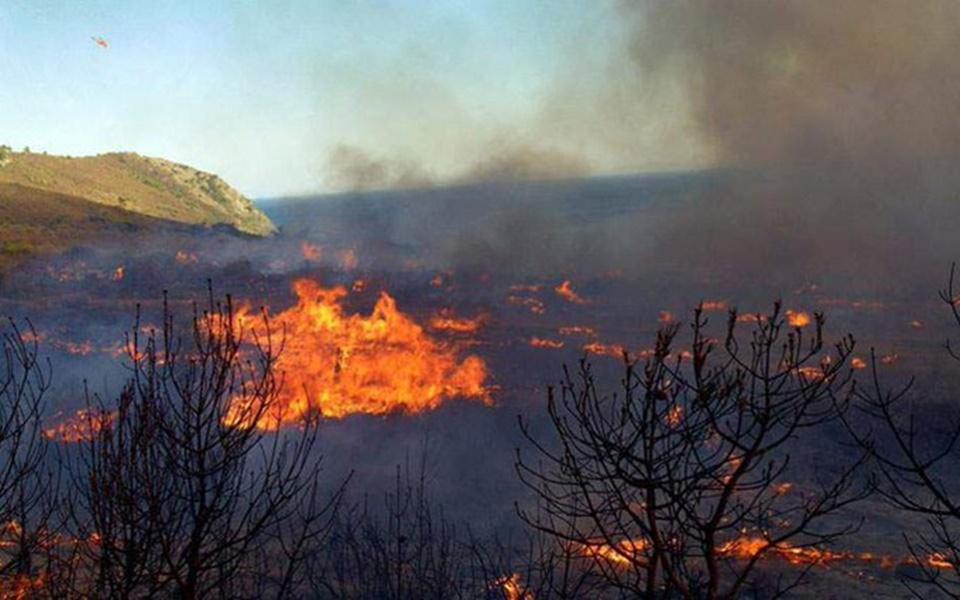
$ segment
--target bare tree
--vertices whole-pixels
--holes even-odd
[[[40,358],[37,333],[28,321],[23,329],[12,320],[8,320],[7,326],[0,336],[0,445],[0,588],[11,587],[25,591],[35,590],[46,578],[52,578],[50,566],[56,556],[55,549],[59,541],[59,527],[55,517],[59,478],[56,458],[50,454],[48,441],[44,438],[41,418],[44,408],[44,396],[49,390],[51,379],[51,365]]]
[[[904,571],[903,582],[916,597],[925,598],[931,585],[952,598],[960,598],[960,481],[957,477],[957,467],[960,462],[960,412],[950,405],[928,402],[925,408],[916,404],[915,379],[911,378],[899,387],[889,389],[882,381],[875,354],[871,352],[872,377],[866,385],[857,387],[852,394],[854,411],[844,421],[848,431],[859,446],[869,451],[878,475],[877,493],[890,505],[926,521],[926,530],[906,532],[904,538],[915,568]],[[960,300],[956,288],[956,264],[951,269],[947,287],[940,292],[940,298],[949,308],[956,324],[960,327]],[[948,339],[945,347],[950,358],[960,363],[960,354]]]
[[[843,508],[864,497],[868,490],[855,476],[865,457],[857,454],[844,465],[822,470],[801,491],[789,491],[791,444],[835,422],[841,415],[832,397],[850,384],[852,374],[845,364],[853,348],[853,338],[841,338],[829,353],[824,349],[823,316],[815,315],[809,336],[799,327],[789,327],[778,302],[770,315],[758,316],[748,345],[737,339],[738,314],[731,312],[723,342],[709,338],[702,308],[695,310],[688,353],[675,350],[679,325],[660,330],[653,353],[643,364],[624,356],[625,370],[618,394],[604,395],[586,359],[573,374],[565,369],[560,391],[549,390],[548,407],[553,437],[540,439],[522,418],[521,429],[535,450],[535,458],[527,459],[518,451],[517,467],[520,477],[541,502],[537,514],[519,508],[520,517],[534,528],[555,538],[560,545],[577,548],[614,597],[734,598],[758,582],[756,567],[761,558],[821,546],[855,530],[859,523],[838,517]],[[801,583],[805,570],[770,582],[772,596],[784,594]]]
[[[315,449],[319,419],[309,415],[297,428],[280,430],[278,416],[282,379],[275,369],[283,338],[274,334],[264,313],[258,325],[247,330],[238,323],[230,298],[216,303],[211,292],[206,310],[196,309],[185,335],[180,335],[165,297],[162,329],[141,336],[139,317],[127,341],[131,377],[112,404],[92,396],[88,436],[73,467],[77,492],[73,512],[74,533],[84,560],[76,590],[79,595],[118,598],[165,596],[184,598],[290,597],[303,593],[303,557],[309,545],[323,541],[343,488],[336,487],[325,501],[319,483],[321,460]]]

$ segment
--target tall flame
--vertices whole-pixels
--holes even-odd
[[[447,398],[462,397],[491,402],[486,384],[487,370],[485,362],[475,355],[458,360],[460,347],[452,343],[442,343],[429,336],[422,327],[398,309],[394,298],[382,291],[371,315],[345,314],[341,301],[349,294],[344,287],[324,288],[314,281],[302,278],[294,282],[293,288],[299,300],[295,306],[271,317],[271,328],[284,332],[284,347],[276,367],[283,378],[279,401],[280,424],[294,422],[306,414],[319,411],[326,417],[339,418],[356,413],[381,415],[395,412],[416,413],[436,408]],[[246,315],[241,311],[238,318],[246,321]]]

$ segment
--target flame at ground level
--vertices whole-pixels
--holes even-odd
[[[436,408],[447,398],[461,397],[490,402],[489,391],[485,384],[488,372],[485,362],[475,355],[459,359],[460,347],[455,343],[444,343],[429,336],[422,327],[398,309],[392,297],[383,291],[370,315],[345,314],[341,301],[349,294],[344,287],[326,288],[311,280],[303,279],[293,282],[298,304],[270,317],[271,329],[284,332],[284,346],[276,367],[283,380],[279,401],[280,423],[293,423],[309,413],[319,411],[326,417],[337,418],[356,413],[381,415],[396,412],[416,413]],[[243,310],[238,316],[243,321],[256,322],[245,317],[249,310]],[[272,415],[269,424],[276,423]]]

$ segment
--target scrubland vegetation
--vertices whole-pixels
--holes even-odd
[[[275,330],[264,312],[255,327],[237,317],[230,297],[218,302],[212,295],[190,314],[177,314],[165,305],[161,326],[145,332],[137,322],[127,337],[128,380],[115,398],[86,393],[86,416],[69,431],[45,429],[46,398],[55,375],[27,321],[6,323],[0,370],[0,596],[15,598],[446,598],[767,598],[801,592],[817,566],[849,558],[837,545],[858,531],[857,503],[873,497],[928,518],[928,529],[904,532],[905,590],[924,598],[933,587],[953,598],[960,596],[957,494],[950,479],[960,427],[951,421],[944,436],[926,435],[908,401],[912,388],[886,389],[876,368],[861,382],[850,367],[853,337],[828,337],[822,314],[806,327],[794,326],[777,303],[765,316],[730,313],[725,328],[709,323],[699,308],[688,325],[665,324],[651,353],[642,359],[626,355],[618,389],[597,378],[588,360],[564,372],[562,383],[545,398],[549,428],[532,429],[526,416],[518,424],[528,443],[517,451],[516,472],[531,496],[517,502],[517,531],[506,538],[476,533],[470,524],[452,521],[432,498],[422,463],[398,466],[393,490],[380,499],[352,492],[350,479],[328,476],[317,445],[323,414],[306,410],[297,425],[280,427],[283,378],[276,367],[287,332]],[[795,479],[790,455],[802,444],[825,444],[824,431],[840,432],[844,450],[805,481]],[[960,323],[952,277],[942,297]]]

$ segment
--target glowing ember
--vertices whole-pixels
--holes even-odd
[[[507,299],[508,303],[515,306],[522,306],[527,307],[530,312],[534,314],[541,315],[545,313],[545,306],[543,302],[535,298],[516,296],[511,295]]]
[[[671,312],[667,311],[660,311],[658,318],[658,322],[665,324],[672,323],[676,320],[675,316]]]
[[[502,589],[505,600],[534,600],[534,595],[529,591],[524,588],[519,574],[515,573],[508,577],[502,578],[495,583]]]
[[[43,430],[43,435],[48,439],[65,443],[76,443],[90,440],[114,419],[113,414],[87,409],[79,409],[75,414],[52,427]]]
[[[809,313],[799,311],[787,310],[786,315],[789,326],[796,328],[802,328],[812,324],[812,319]]]
[[[606,344],[599,342],[592,342],[583,346],[582,349],[587,352],[598,355],[609,356],[622,359],[626,350],[626,348],[620,345],[612,344]]]
[[[310,243],[306,241],[302,241],[300,247],[303,259],[309,262],[318,262],[322,260],[323,255],[323,251],[322,247]]]
[[[954,565],[946,556],[940,553],[932,553],[927,560],[927,564],[932,567],[939,569],[952,569]]]
[[[727,304],[723,301],[717,301],[712,300],[708,301],[704,301],[700,304],[703,311],[710,312],[722,311],[727,309]]]
[[[853,357],[850,364],[852,369],[857,370],[867,369],[867,363],[862,359],[858,357]]]
[[[177,263],[183,265],[192,264],[196,264],[198,261],[196,254],[187,252],[183,250],[178,250],[174,258]]]
[[[676,405],[669,410],[666,416],[666,422],[669,427],[674,428],[678,427],[683,422],[684,410],[682,406]]]
[[[643,552],[648,546],[647,541],[642,539],[631,540],[626,539],[614,544],[607,544],[601,543],[589,544],[582,546],[582,554],[586,556],[606,560],[612,563],[623,566],[628,566],[634,562],[642,559]]]
[[[810,381],[817,381],[825,379],[825,373],[822,367],[805,366],[797,369],[797,373],[803,378]]]
[[[415,413],[436,408],[447,399],[455,397],[474,398],[489,404],[490,398],[486,387],[487,367],[482,358],[471,356],[458,361],[458,346],[439,343],[427,335],[422,327],[398,310],[394,299],[383,291],[370,315],[345,314],[341,302],[349,294],[344,287],[324,288],[312,280],[300,279],[292,286],[299,300],[294,307],[270,317],[274,331],[285,331],[284,349],[276,366],[284,380],[280,393],[280,423],[292,423],[315,410],[327,417],[337,418],[356,413],[381,415],[396,412]],[[236,317],[243,323],[249,316],[249,309],[242,309]]]
[[[477,332],[483,325],[486,318],[482,315],[472,319],[468,318],[457,318],[452,308],[443,308],[436,316],[432,317],[428,324],[432,330],[463,334],[472,334]]]
[[[586,304],[589,302],[584,298],[582,297],[573,290],[572,284],[569,280],[565,280],[553,289],[561,298],[571,303],[578,304]]]
[[[912,320],[908,322],[908,324],[911,328],[919,330],[924,328],[925,326],[923,322],[919,320]]]
[[[534,336],[529,341],[529,345],[536,348],[557,349],[563,348],[565,344],[562,340],[555,340],[547,338],[542,338]]]
[[[894,364],[898,362],[900,357],[898,353],[883,355],[880,359],[881,364],[889,366]]]
[[[871,552],[833,551],[810,546],[795,546],[785,542],[774,544],[768,539],[759,535],[750,535],[744,534],[718,546],[715,551],[716,556],[734,560],[750,560],[759,557],[766,559],[779,559],[795,566],[804,566],[811,565],[827,567],[832,563],[841,562],[868,564],[873,564],[883,568],[890,568],[897,564],[909,564],[917,562],[913,558],[897,559],[888,555],[878,555]],[[600,543],[581,546],[580,554],[585,557],[603,559],[619,567],[642,566],[649,545],[645,539],[625,540],[612,545]],[[939,554],[932,554],[925,560],[929,566],[940,569],[950,569],[954,566],[947,558]]]
[[[791,492],[793,488],[793,484],[788,482],[779,484],[774,488],[774,494],[778,496],[782,496],[787,494]]]
[[[351,248],[349,249],[341,250],[337,255],[340,268],[346,271],[353,271],[359,266],[359,260],[355,250]]]
[[[570,326],[568,327],[562,327],[558,330],[561,335],[568,336],[595,337],[598,335],[594,328],[585,326]]]
[[[125,274],[125,270],[123,266],[119,266],[113,271],[112,278],[115,281],[123,281]]]

